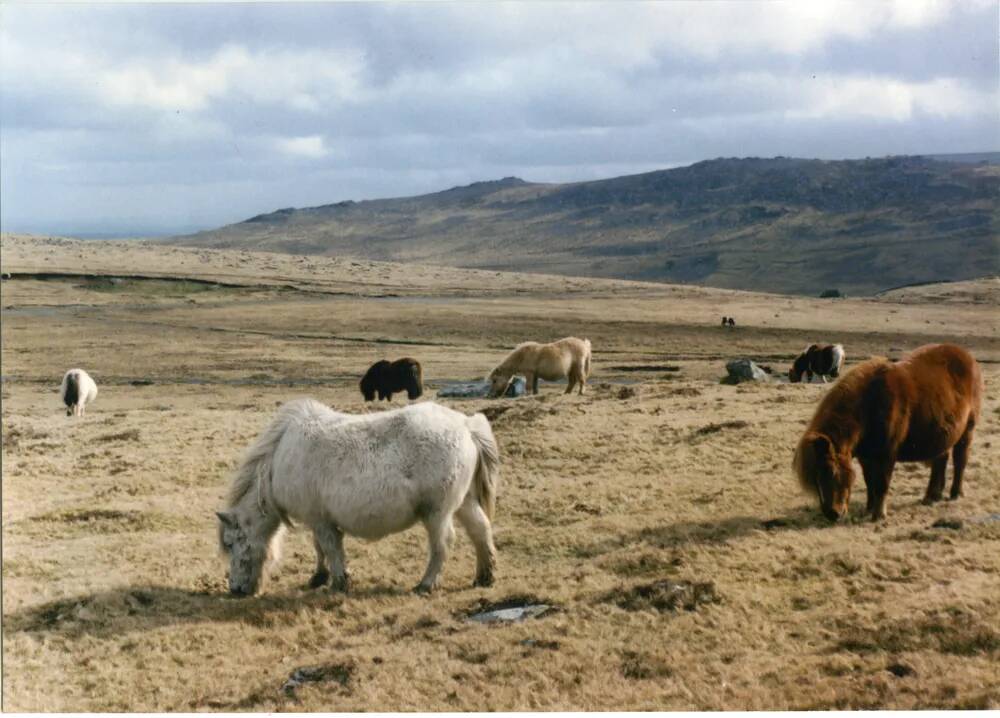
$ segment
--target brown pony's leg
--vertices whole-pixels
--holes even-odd
[[[931,475],[923,501],[923,505],[930,505],[941,500],[946,479],[946,470],[948,459],[948,454],[946,452],[931,461]]]
[[[868,493],[866,509],[871,515],[873,521],[885,519],[887,514],[886,504],[890,481],[895,462],[891,460],[860,460]]]
[[[950,499],[954,500],[962,496],[962,480],[973,436],[973,427],[969,426],[961,438],[952,449],[953,470],[954,474],[950,492]],[[942,477],[942,491],[944,480]]]

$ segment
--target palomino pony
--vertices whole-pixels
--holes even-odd
[[[533,394],[538,394],[538,378],[552,381],[567,378],[568,382],[565,393],[569,393],[579,384],[579,394],[583,394],[586,382],[591,370],[591,344],[589,339],[579,339],[575,337],[567,337],[548,344],[541,344],[534,342],[526,342],[519,345],[492,371],[488,378],[491,385],[490,396],[494,397],[503,395],[515,374],[523,374]]]
[[[930,461],[931,475],[924,499],[926,505],[942,498],[949,450],[954,464],[951,499],[961,496],[963,475],[980,410],[983,387],[979,365],[965,349],[949,344],[921,346],[897,364],[878,357],[859,364],[839,380],[824,397],[796,450],[793,466],[803,487],[818,495],[824,516],[835,522],[847,513],[854,476],[852,457],[859,459],[867,489],[867,510],[875,521],[886,517],[886,499],[895,462]]]
[[[842,344],[827,345],[823,344],[813,344],[806,348],[794,361],[793,365],[789,371],[789,380],[793,383],[801,382],[804,373],[807,382],[811,382],[814,375],[818,375],[825,384],[828,377],[837,378],[842,369],[845,357],[845,353]]]
[[[67,371],[62,380],[60,391],[60,395],[65,406],[67,416],[83,416],[85,412],[85,405],[96,399],[98,392],[97,385],[90,375],[82,369],[76,368]]]
[[[475,586],[491,586],[496,561],[491,524],[499,475],[499,452],[489,424],[482,413],[470,417],[429,401],[397,410],[364,415],[341,414],[309,398],[287,402],[250,448],[232,482],[226,510],[218,513],[220,545],[230,559],[229,588],[234,595],[253,595],[258,589],[267,565],[275,561],[284,527],[296,519],[312,528],[318,564],[309,586],[320,587],[332,577],[333,590],[347,591],[348,581],[343,544],[345,534],[373,541],[423,522],[429,536],[430,560],[416,591],[429,592],[435,587],[453,535],[453,517],[457,516],[475,546],[477,561]]]

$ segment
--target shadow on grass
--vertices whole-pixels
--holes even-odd
[[[580,547],[576,551],[578,557],[585,558],[598,556],[622,548],[640,543],[659,548],[681,548],[688,545],[711,544],[721,544],[756,533],[775,534],[787,531],[827,527],[833,525],[817,511],[810,508],[801,508],[779,516],[734,516],[715,520],[674,522],[660,526],[642,528]]]
[[[635,531],[630,538],[634,541],[639,541],[659,547],[678,547],[687,544],[704,544],[723,543],[758,532],[772,534],[810,528],[825,528],[832,524],[814,509],[801,508],[779,516],[735,516],[714,520],[679,522],[657,527],[649,527]]]
[[[348,602],[382,596],[410,596],[411,592],[400,587],[379,586],[351,591],[350,595],[334,594],[327,589],[307,590],[245,598],[234,598],[224,593],[155,585],[140,585],[123,587],[49,602],[4,615],[4,629],[9,636],[18,633],[53,633],[68,637],[90,636],[108,637],[185,623],[236,622],[267,628],[293,623],[304,610],[338,610]]]

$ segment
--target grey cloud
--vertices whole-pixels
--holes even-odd
[[[183,109],[170,107],[170,94],[144,106],[109,101],[103,79],[46,66],[44,55],[22,78],[0,73],[0,127],[4,229],[52,227],[56,231],[141,228],[179,231],[233,221],[276,208],[433,191],[457,184],[515,174],[534,181],[567,181],[643,171],[719,156],[778,155],[834,158],[884,154],[996,150],[999,143],[995,110],[966,108],[947,117],[935,116],[919,104],[899,117],[795,116],[815,102],[809,78],[839,76],[923,83],[947,77],[987,97],[998,95],[996,8],[960,4],[932,27],[888,28],[855,38],[835,34],[795,53],[746,44],[714,55],[645,36],[651,54],[629,56],[632,37],[614,37],[616,12],[655,12],[661,6],[678,18],[690,7],[669,3],[608,10],[605,6],[557,4],[526,12],[511,4],[301,4],[58,5],[5,7],[0,49],[9,54],[16,42],[49,47],[110,71],[211,63],[225,46],[274,59],[311,51],[354,51],[363,59],[350,92],[311,72],[332,68],[291,66],[271,78],[266,60],[237,83],[207,84],[200,100]],[[308,157],[281,151],[285,141],[320,136],[329,153]],[[253,80],[289,87],[288,93],[263,94]],[[293,103],[292,90],[305,95]]]

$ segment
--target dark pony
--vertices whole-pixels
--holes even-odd
[[[983,389],[982,376],[977,362],[965,349],[949,344],[921,346],[897,364],[883,358],[868,359],[843,376],[825,395],[795,452],[793,467],[804,489],[818,495],[824,516],[835,522],[847,513],[854,476],[852,458],[859,459],[867,489],[867,509],[875,521],[886,517],[886,498],[895,462],[930,462],[931,476],[923,502],[927,505],[942,499],[949,450],[955,468],[950,495],[953,500],[961,496],[963,475],[980,410]]]
[[[413,400],[419,398],[423,394],[422,371],[420,363],[413,358],[408,357],[392,362],[381,360],[372,365],[360,381],[360,390],[366,401],[373,401],[377,393],[379,400],[384,399],[390,401],[393,393],[406,391],[409,399]]]

